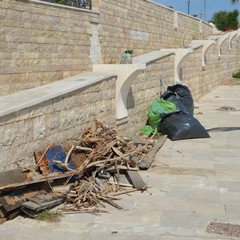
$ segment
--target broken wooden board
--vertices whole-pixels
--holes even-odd
[[[48,149],[42,149],[42,148],[35,151],[34,150],[34,155],[37,166],[39,166],[39,167],[41,171],[41,173],[45,174],[49,173],[48,163],[46,157],[46,153],[50,147],[50,146],[46,148]]]
[[[21,206],[37,213],[46,209],[48,209],[60,204],[64,202],[64,198],[60,196],[61,197],[57,197],[52,194],[48,193],[50,194],[41,194],[34,197],[31,197],[27,199],[28,201],[21,203]]]
[[[147,185],[146,184],[143,180],[139,173],[140,172],[134,171],[132,171],[126,170],[126,174],[133,186],[135,188],[139,190],[146,190]]]
[[[126,174],[126,171],[120,171],[120,172],[119,174],[115,173],[114,176],[114,182],[117,184],[118,183],[123,186],[123,185],[127,186],[129,186],[127,185],[132,186],[129,181]]]
[[[20,169],[9,170],[9,171],[0,172],[0,187],[2,187],[6,185],[17,183],[20,183],[26,180],[27,176],[27,174],[25,173],[23,173],[22,169],[18,168]]]
[[[5,221],[13,219],[14,217],[19,215],[19,209],[9,212],[6,211],[3,207],[1,203],[0,204],[0,224],[4,223]]]
[[[150,150],[147,154],[142,160],[139,164],[138,166],[140,170],[145,170],[149,169],[149,168],[154,160],[154,158],[157,152],[163,145],[166,140],[167,136],[168,135],[162,135],[157,142]]]
[[[26,201],[28,197],[32,197],[46,192],[43,190],[39,190],[42,188],[36,187],[32,187],[30,188],[24,188],[13,191],[5,195],[0,197],[0,201],[4,209],[8,212],[12,211],[20,207],[21,207],[21,203]]]
[[[68,172],[64,173],[51,173],[47,175],[44,175],[42,174],[38,176],[34,176],[34,179],[29,181],[25,181],[20,183],[9,184],[5,186],[0,187],[0,191],[8,191],[12,189],[21,187],[28,186],[34,184],[46,182],[49,182],[60,179],[68,178],[74,175],[72,172]]]
[[[1,203],[0,204],[0,219],[6,217],[7,213],[5,209],[3,207]]]
[[[140,144],[144,145],[149,144],[153,145],[154,144],[154,140],[150,139],[144,139],[137,135],[133,135],[132,138],[132,139],[134,142],[134,143],[138,145],[139,144]]]

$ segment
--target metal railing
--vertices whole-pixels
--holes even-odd
[[[69,6],[73,6],[74,7],[87,9],[91,10],[92,8],[92,0],[41,0],[41,1],[53,3]]]

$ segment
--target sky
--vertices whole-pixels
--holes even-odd
[[[206,20],[209,21],[211,20],[214,13],[220,11],[232,11],[236,8],[239,12],[240,10],[240,0],[238,3],[232,4],[230,0],[206,0]],[[176,10],[186,13],[188,12],[188,1],[186,0],[155,0],[155,2],[159,3],[166,6],[171,6]],[[190,0],[190,15],[198,15],[198,18],[200,18],[204,19],[204,0]]]

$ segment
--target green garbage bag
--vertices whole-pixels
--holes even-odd
[[[140,135],[144,135],[148,137],[154,132],[154,129],[149,125],[147,125],[140,131]]]
[[[167,101],[161,98],[162,99],[157,99],[152,103],[148,117],[148,122],[150,126],[154,129],[158,128],[159,130],[159,124],[161,120],[161,115],[176,111],[177,109],[175,104],[169,101]]]

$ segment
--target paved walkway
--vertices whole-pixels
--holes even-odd
[[[79,214],[67,215],[62,218],[61,222],[55,223],[38,222],[33,220],[20,217],[12,221],[7,222],[0,226],[0,239],[8,240],[48,239],[94,240],[121,239],[142,240],[150,239],[179,240],[198,239],[235,239],[224,236],[206,234],[206,227],[209,222],[240,224],[240,131],[219,131],[210,133],[211,139],[204,139],[188,140],[172,142],[168,139],[157,155],[153,167],[148,171],[140,173],[152,188],[148,192],[140,193],[135,193],[130,196],[126,196],[118,203],[124,207],[123,212],[109,207],[111,213],[101,215]],[[240,110],[240,86],[221,86],[216,90],[204,97],[196,104],[195,115],[206,128],[223,127],[240,127],[240,111],[220,111],[216,109],[226,105]]]

